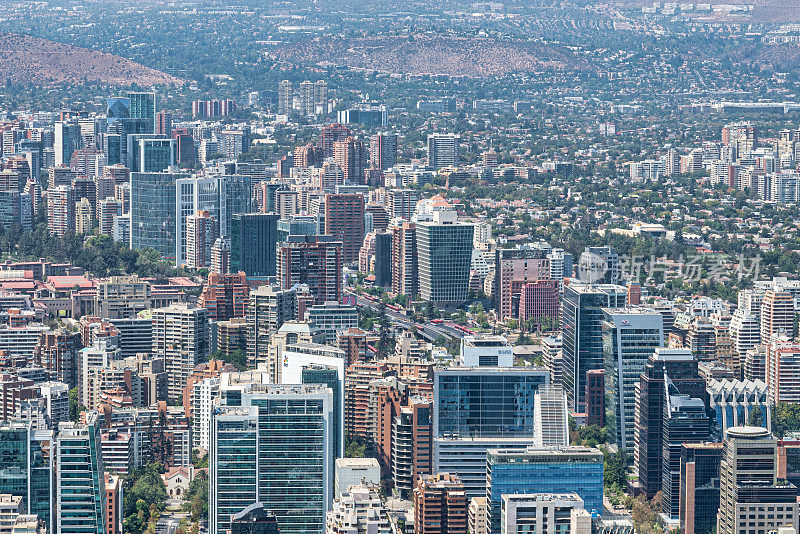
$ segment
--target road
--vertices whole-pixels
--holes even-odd
[[[433,341],[440,337],[451,339],[461,339],[465,334],[461,331],[446,323],[436,324],[429,321],[422,323],[417,323],[401,312],[386,308],[385,313],[388,320],[394,325],[402,328],[406,330],[410,330],[416,325],[418,334],[430,341]],[[368,300],[350,289],[345,291],[351,295],[356,297],[356,302],[358,306],[365,306],[377,310],[379,306],[378,303]]]
[[[156,530],[156,534],[174,534],[178,527],[180,523],[180,519],[172,516],[166,515],[162,515],[157,524]]]

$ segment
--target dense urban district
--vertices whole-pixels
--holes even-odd
[[[798,534],[800,522],[800,4],[775,0],[681,3],[576,0],[560,2],[291,2],[18,0],[0,3],[0,534]]]

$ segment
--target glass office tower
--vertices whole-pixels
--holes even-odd
[[[258,502],[275,514],[282,534],[324,534],[326,513],[332,501],[334,462],[335,458],[333,391],[323,384],[289,385],[249,385],[241,395],[241,406],[222,406],[216,409],[212,417],[211,462],[209,523],[211,534],[223,534],[229,527],[231,514],[241,512],[246,506]],[[235,400],[229,396],[226,401]]]
[[[579,446],[569,446],[557,448],[536,448],[530,447],[524,450],[491,449],[487,451],[486,470],[486,497],[489,504],[491,531],[494,534],[500,533],[500,513],[503,494],[568,493],[574,492],[583,500],[585,509],[593,514],[603,514],[603,453],[595,448]]]
[[[535,395],[540,386],[549,384],[549,372],[543,369],[485,367],[475,368],[455,367],[435,370],[434,378],[434,472],[445,472],[458,475],[462,481],[468,498],[483,495],[485,488],[486,450],[492,448],[526,447],[533,444],[535,423]]]

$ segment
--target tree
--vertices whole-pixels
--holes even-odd
[[[772,409],[772,432],[779,438],[783,438],[789,432],[800,430],[800,405],[792,403],[782,402],[778,402]]]
[[[71,421],[78,421],[80,415],[86,408],[80,404],[80,400],[78,395],[78,391],[77,387],[76,387],[69,390],[68,394],[69,402],[69,417]]]
[[[123,516],[125,517],[124,526],[124,532],[137,533],[145,532],[155,528],[155,522],[165,506],[167,498],[167,492],[163,481],[160,475],[161,465],[152,463],[135,470],[125,478],[124,483]]]
[[[615,486],[621,488],[625,488],[627,484],[627,455],[625,451],[610,452],[604,449],[604,486]]]
[[[756,405],[750,412],[748,416],[748,425],[753,426],[763,426],[763,415],[760,406]]]
[[[208,515],[208,477],[205,471],[200,471],[191,482],[187,494],[187,499],[191,505],[191,517],[192,521],[197,522]]]

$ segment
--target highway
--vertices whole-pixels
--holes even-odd
[[[394,325],[409,331],[416,326],[416,332],[429,341],[433,341],[441,336],[450,339],[460,339],[466,334],[456,328],[451,324],[445,323],[436,324],[429,321],[422,323],[417,323],[411,319],[402,312],[386,308],[385,313],[388,320]],[[376,311],[379,307],[379,303],[368,300],[359,294],[347,288],[345,291],[356,298],[356,302],[359,307],[369,307]]]

